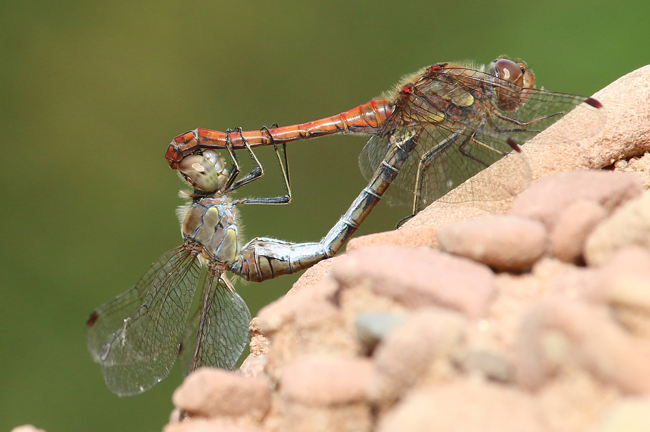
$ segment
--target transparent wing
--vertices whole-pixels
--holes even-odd
[[[570,140],[591,135],[601,127],[605,112],[585,103],[585,97],[533,89],[526,89],[481,71],[457,68],[460,72],[455,75],[446,73],[439,77],[426,74],[413,85],[413,93],[398,96],[395,110],[376,135],[370,139],[360,154],[359,161],[362,173],[369,179],[387,154],[389,136],[412,133],[417,134],[417,145],[402,167],[394,183],[400,188],[389,188],[386,194],[390,203],[413,204],[413,193],[418,193],[419,208],[437,200],[487,167],[512,152],[507,161],[508,176],[490,179],[488,194],[478,194],[478,184],[489,180],[481,179],[469,182],[468,193],[448,199],[455,201],[500,200],[514,195],[524,189],[530,181],[530,169],[524,157],[514,152],[511,143],[523,144],[582,103],[580,109],[586,112],[580,129],[572,131],[573,136],[565,137]],[[515,111],[505,111],[498,108],[498,100],[512,100],[511,106],[521,104]],[[460,109],[448,104],[457,102],[459,106],[468,101],[474,102]],[[419,171],[422,183],[416,188]]]
[[[418,194],[418,207],[421,209],[428,204],[439,199],[452,202],[469,201],[501,200],[515,195],[526,187],[530,181],[530,169],[524,157],[514,151],[509,160],[509,176],[494,180],[489,189],[489,195],[477,193],[479,181],[475,180],[464,196],[444,197],[447,193],[474,176],[513,150],[507,142],[495,138],[485,131],[464,130],[455,132],[442,127],[429,125],[421,131],[417,145],[400,170],[399,174],[393,182],[397,187],[392,187],[387,190],[385,195],[391,204],[412,205],[416,188],[416,180],[420,169],[421,182]],[[367,179],[371,178],[375,170],[384,159],[387,150],[388,140],[374,135],[362,150],[359,159],[361,171]]]
[[[88,346],[94,359],[100,363],[105,381],[110,390],[121,396],[138,394],[154,386],[168,375],[178,355],[178,344],[186,324],[201,270],[198,258],[183,245],[167,252],[156,261],[135,287],[95,311],[88,322]]]
[[[183,345],[188,348],[181,357],[183,373],[186,374],[195,369],[202,366],[209,366],[227,369],[232,369],[239,359],[249,340],[249,333],[248,329],[251,317],[248,307],[225,276],[218,271],[208,272],[203,291],[203,302],[196,320],[192,320],[197,324],[195,329],[190,328],[183,340]]]
[[[180,345],[178,359],[181,371],[184,378],[189,372],[193,354],[196,343],[198,331],[202,308],[201,304],[192,314],[184,330]]]

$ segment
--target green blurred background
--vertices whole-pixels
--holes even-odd
[[[162,157],[172,137],[196,127],[219,129],[240,126],[250,130],[275,123],[286,125],[332,115],[361,104],[387,90],[403,75],[435,62],[471,59],[484,63],[503,53],[525,59],[535,70],[538,84],[557,91],[589,95],[624,74],[650,62],[650,3],[597,1],[500,2],[413,0],[408,2],[172,1],[78,1],[4,0],[0,6],[0,126],[3,138],[0,201],[0,431],[29,422],[50,432],[71,431],[159,430],[168,419],[171,393],[181,380],[178,370],[150,392],[123,400],[109,392],[85,348],[84,323],[92,309],[132,286],[158,256],[181,242],[174,211],[181,183]],[[289,146],[294,199],[290,206],[253,206],[243,209],[247,238],[263,235],[298,241],[320,240],[364,185],[355,160],[365,140],[359,137],[330,137]],[[253,313],[286,292],[297,277],[286,277],[260,284],[238,284]],[[390,229],[409,210],[380,205],[361,230],[362,234]],[[249,195],[266,196],[282,192],[279,182],[263,180],[245,190]],[[270,153],[259,150],[265,161]]]

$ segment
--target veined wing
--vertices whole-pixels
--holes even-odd
[[[523,144],[576,108],[584,112],[580,122],[580,127],[567,131],[569,140],[575,140],[593,135],[602,127],[606,114],[600,103],[593,98],[532,88],[525,88],[505,79],[499,78],[484,71],[460,68],[453,68],[452,74],[444,75],[452,80],[442,86],[433,79],[420,86],[425,94],[436,92],[449,92],[444,97],[453,100],[458,98],[453,92],[464,94],[470,90],[480,101],[480,106],[484,111],[482,115],[486,120],[485,125],[496,136],[502,134],[519,144]],[[510,107],[505,109],[499,107]]]
[[[183,351],[181,358],[181,364],[184,375],[202,366],[209,366],[227,369],[232,369],[239,359],[249,340],[249,333],[248,328],[251,318],[248,307],[227,278],[217,270],[208,271],[203,290],[203,302],[192,324],[188,327],[182,343]]]
[[[189,312],[201,271],[200,264],[196,255],[186,244],[167,252],[156,261],[135,287],[95,311],[88,322],[88,346],[94,359],[101,365],[104,378],[109,389],[120,396],[134,395],[148,390],[168,375],[178,355],[178,343],[188,318]],[[105,342],[100,346],[103,337]]]
[[[384,159],[390,141],[386,138],[415,131],[419,136],[418,143],[393,183],[407,192],[390,187],[386,194],[389,202],[411,204],[413,202],[413,193],[418,194],[419,209],[436,200],[512,151],[515,144],[523,144],[580,104],[580,109],[587,112],[582,117],[585,120],[572,132],[574,136],[565,137],[570,140],[591,135],[602,125],[603,111],[595,100],[584,97],[535,89],[526,89],[481,71],[455,67],[455,74],[441,74],[440,80],[423,78],[415,83],[410,92],[399,96],[395,110],[377,136],[372,137],[362,151],[358,160],[365,178],[369,178]],[[501,180],[491,180],[488,189],[482,188],[482,194],[474,194],[475,187],[467,187],[468,193],[450,198],[453,201],[501,200],[522,191],[530,181],[530,169],[524,158],[514,153],[507,160],[509,175]],[[450,101],[464,108],[441,111]],[[499,104],[517,108],[514,112],[500,109]],[[421,187],[415,188],[419,170],[421,171]],[[490,193],[484,197],[483,189]]]

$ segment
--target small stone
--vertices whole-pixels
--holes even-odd
[[[280,384],[281,392],[284,398],[306,405],[315,406],[326,406],[364,401],[367,397],[367,388],[373,369],[372,363],[366,359],[329,357],[325,356],[306,356],[294,361],[284,367]]]
[[[429,227],[411,228],[403,227],[396,230],[371,234],[351,239],[345,249],[349,252],[366,247],[384,244],[390,244],[417,247],[424,246],[435,247],[436,243],[436,239],[437,227]]]
[[[468,258],[487,265],[497,270],[514,271],[524,270],[531,267],[546,251],[548,243],[546,229],[540,222],[512,216],[505,216],[499,215],[451,223],[440,227],[438,234],[438,239],[441,250]]]
[[[271,389],[268,380],[261,378],[246,378],[234,372],[214,368],[202,367],[191,373],[173,393],[172,400],[175,406],[194,416],[210,417],[235,417],[246,416],[258,421],[262,419],[270,407]]]
[[[612,406],[603,416],[603,417],[593,430],[595,432],[646,432],[650,431],[650,398],[646,397],[631,397],[619,401]]]
[[[320,316],[327,316],[334,312],[334,308],[329,301],[333,298],[338,287],[332,280],[324,280],[307,289],[294,291],[262,308],[259,312],[256,318],[259,331],[262,335],[267,336],[271,335],[282,327],[294,322],[297,316],[305,317],[313,312]],[[313,307],[319,310],[314,311],[306,310]]]
[[[600,205],[609,212],[629,200],[641,194],[642,188],[640,180],[636,174],[606,171],[572,171],[552,175],[545,177],[533,184],[515,199],[509,214],[541,221],[552,233],[562,213],[570,206],[579,201],[589,201]]]
[[[646,344],[650,346],[650,251],[637,246],[628,246],[614,253],[611,259],[600,268],[594,270],[595,275],[585,296],[592,301],[603,303],[609,306],[616,320],[635,336],[643,338]]]
[[[514,378],[514,368],[506,358],[501,353],[478,348],[470,347],[467,351],[462,361],[462,365],[465,370],[472,373],[478,372],[483,376],[489,379],[504,383],[512,382]]]
[[[594,274],[586,281],[588,282],[584,293],[585,297],[591,301],[609,304],[612,299],[611,291],[620,278],[624,278],[631,277],[643,279],[650,279],[650,251],[644,248],[637,246],[629,246],[620,249],[613,254],[612,257],[599,268],[592,268],[590,273]]]
[[[396,405],[394,409],[381,418],[377,428],[377,432],[412,431],[426,432],[453,431],[514,432],[541,432],[547,430],[544,423],[539,409],[530,395],[506,387],[477,381],[462,381],[453,384],[438,386],[412,393]]]
[[[406,316],[386,313],[365,313],[357,316],[355,320],[355,327],[357,337],[364,346],[367,353],[372,352],[377,344],[391,331],[400,325],[406,320]]]
[[[635,341],[610,319],[607,310],[590,306],[585,303],[562,297],[543,300],[531,310],[524,319],[517,340],[516,350],[517,366],[517,380],[524,388],[539,389],[564,364],[577,364],[603,382],[617,386],[622,391],[629,394],[643,393],[650,390],[650,358]]]
[[[240,370],[241,375],[248,378],[260,377],[264,375],[264,369],[268,361],[267,354],[255,355],[251,354],[243,361]]]
[[[579,263],[582,257],[584,245],[588,236],[597,225],[606,217],[607,213],[601,205],[592,201],[580,200],[567,208],[560,216],[550,237],[551,243],[551,248],[553,256],[564,262],[571,263]]]
[[[369,394],[374,403],[381,406],[388,406],[401,397],[430,371],[444,375],[450,375],[453,368],[452,361],[459,350],[465,336],[467,324],[466,319],[459,313],[441,309],[427,308],[414,313],[402,324],[387,334],[377,347],[374,354],[375,372],[369,390]]]
[[[265,430],[249,425],[240,425],[222,418],[215,419],[193,418],[188,418],[179,423],[168,424],[163,428],[163,432],[262,432]]]
[[[456,257],[436,251],[422,248],[417,249],[401,246],[375,246],[352,252],[343,257],[332,266],[331,274],[344,288],[367,283],[376,294],[388,297],[410,308],[420,308],[428,306],[439,306],[448,307],[462,312],[472,319],[478,319],[484,316],[495,292],[494,275],[487,267],[463,258]]]
[[[600,265],[609,259],[616,250],[626,246],[636,245],[650,250],[650,193],[646,193],[624,205],[609,218],[598,225],[587,239],[585,247],[585,260],[590,265]]]
[[[316,406],[306,405],[296,402],[287,401],[283,408],[282,416],[276,427],[275,423],[266,430],[284,432],[371,432],[373,428],[373,418],[369,404],[360,402],[333,406]]]

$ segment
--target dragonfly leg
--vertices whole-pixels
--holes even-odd
[[[508,123],[514,124],[518,126],[528,126],[558,116],[562,117],[566,113],[562,112],[558,112],[550,115],[543,116],[527,121],[521,121],[502,114],[493,107],[491,107],[491,112],[498,118]],[[529,131],[526,129],[516,129],[512,131]]]
[[[247,280],[259,282],[286,274],[291,274],[310,267],[320,261],[335,255],[353,234],[381,198],[387,188],[397,175],[401,167],[416,145],[419,135],[411,133],[401,138],[391,137],[391,145],[384,160],[377,169],[369,183],[363,190],[345,213],[323,239],[319,242],[297,244],[270,238],[255,238],[243,247],[236,262],[231,266],[230,270]]]
[[[411,215],[399,221],[398,226],[400,226],[409,219],[416,215],[421,209],[422,198],[423,178],[425,178],[426,172],[430,166],[431,162],[434,160],[461,136],[464,131],[454,133],[441,142],[422,156],[419,161],[414,189],[413,193],[414,197]]]
[[[269,131],[269,136],[275,152],[276,156],[282,175],[285,192],[285,195],[275,197],[253,198],[245,198],[233,201],[233,205],[246,204],[287,204],[291,202],[292,195],[291,191],[289,174],[287,153],[286,152],[286,144],[282,144],[282,152],[284,156],[284,164],[277,145]],[[242,140],[261,169],[261,165],[248,145],[242,135]],[[269,130],[265,126],[262,130]],[[256,179],[252,179],[247,182],[249,182]]]
[[[235,129],[227,129],[226,134],[227,137],[226,142],[226,148],[233,162],[233,171],[236,171],[237,175],[233,178],[229,178],[229,182],[226,184],[225,193],[231,192],[239,188],[244,185],[262,177],[264,173],[263,167],[243,136],[243,129],[239,127]],[[235,182],[235,180],[240,171],[240,166],[233,147],[232,141],[230,138],[230,134],[235,131],[239,133],[242,141],[250,156],[253,162],[254,168],[241,179]]]
[[[230,190],[232,187],[241,170],[237,157],[234,151],[230,135],[234,131],[231,129],[226,129],[226,144],[225,146],[231,158],[233,164],[229,174],[228,179],[224,187],[225,190]]]

